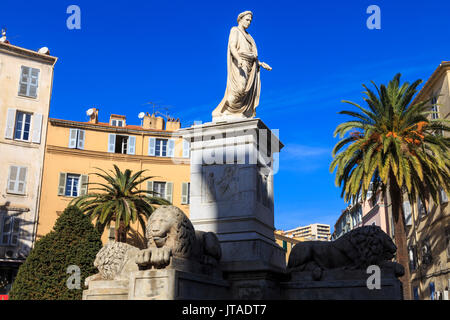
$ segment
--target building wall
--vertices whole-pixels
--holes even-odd
[[[0,237],[4,235],[4,230],[2,230],[3,218],[13,216],[20,221],[17,244],[4,244],[0,238],[0,273],[7,273],[18,268],[28,254],[34,243],[36,222],[38,215],[38,204],[42,173],[42,166],[49,109],[52,86],[54,65],[57,59],[53,57],[0,42]],[[14,138],[15,124],[15,118],[13,124],[13,135],[12,139],[6,137],[8,115],[12,109],[31,114],[31,120],[29,136],[29,141],[19,141]],[[19,95],[19,86],[22,66],[39,69],[37,93],[36,98]],[[11,166],[19,166],[27,168],[25,181],[26,185],[24,194],[14,194],[8,191],[9,170]],[[33,135],[40,138],[33,142]],[[12,269],[7,271],[9,264]],[[42,117],[40,122],[38,117]]]
[[[114,163],[123,171],[128,168],[134,172],[140,170],[147,170],[143,176],[153,176],[152,181],[173,182],[173,205],[177,206],[189,216],[189,204],[181,204],[182,182],[190,182],[190,170],[189,159],[182,158],[182,139],[172,131],[156,130],[140,130],[114,127],[103,124],[95,124],[56,120],[51,119],[49,123],[47,144],[44,165],[44,179],[42,187],[41,204],[41,212],[38,227],[38,237],[42,237],[51,230],[57,217],[66,207],[73,198],[65,196],[58,195],[59,177],[60,172],[89,175],[89,183],[101,182],[102,179],[92,174],[100,171],[95,168],[101,168],[106,171],[113,170]],[[135,155],[108,153],[108,137],[110,133],[122,134],[136,137]],[[171,138],[176,139],[175,150],[175,158],[148,156],[148,142],[150,137]],[[84,150],[69,148],[69,133],[71,128],[79,128],[85,130]],[[129,236],[133,239],[137,226],[133,225]],[[102,239],[106,241],[109,232],[105,232]],[[141,188],[148,189],[145,181]],[[135,241],[143,239],[139,236],[135,236]],[[88,186],[93,189],[96,186]]]
[[[297,238],[286,236],[285,236],[283,231],[281,230],[275,230],[274,234],[276,243],[285,250],[286,254],[286,264],[288,263],[289,257],[291,252],[293,248],[297,243],[305,241],[305,239],[303,238]]]
[[[431,300],[431,293],[432,289],[430,284],[434,284],[434,288],[435,292],[441,292],[448,291],[450,286],[450,206],[448,202],[438,205],[431,199],[426,204],[427,210],[426,214],[420,214],[418,204],[416,203],[412,205],[412,216],[411,223],[407,228],[407,239],[410,252],[410,266],[415,265],[411,270],[411,287],[416,290],[419,299]],[[435,72],[418,95],[417,101],[427,100],[431,97],[440,95],[437,102],[439,105],[439,117],[449,119],[450,111],[450,63],[443,63]],[[444,133],[447,137],[450,134]]]
[[[325,224],[311,224],[311,225],[299,227],[291,230],[283,231],[283,235],[288,236],[302,238],[309,240],[329,241],[331,236],[330,231],[330,226]]]

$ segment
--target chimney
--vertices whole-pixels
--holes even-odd
[[[98,122],[98,111],[100,111],[96,108],[92,108],[93,112],[90,116],[89,124],[90,123],[97,124]]]
[[[148,113],[147,112],[143,119],[143,123],[142,125],[144,129],[151,129],[164,130],[164,119],[161,117],[157,117],[153,114],[151,115]]]
[[[177,119],[172,118],[168,118],[167,120],[166,129],[168,131],[176,131],[180,129],[181,125],[179,118]]]

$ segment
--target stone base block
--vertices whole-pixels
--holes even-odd
[[[194,300],[192,299],[212,300],[229,299],[229,282],[216,278],[199,274],[189,273],[172,269],[164,269],[162,270],[149,270],[133,272],[130,277],[130,286],[128,300]]]
[[[361,270],[324,270],[321,280],[313,280],[311,272],[292,272],[290,281],[280,283],[281,290],[286,300],[399,300],[403,299],[402,286],[400,281],[395,277],[382,272],[380,284],[380,289],[369,289],[367,285],[367,280],[370,275]]]
[[[91,281],[89,284],[89,289],[83,291],[83,300],[128,300],[129,281],[125,280],[99,280],[97,281]]]
[[[238,272],[261,271],[273,271],[283,273],[285,272],[286,264],[285,251],[279,246],[275,242],[271,242],[258,239],[249,239],[251,240],[229,241],[221,241],[222,255],[221,267],[224,272]]]
[[[267,271],[262,271],[258,272],[255,271],[251,272],[235,272],[225,273],[226,278],[231,284],[231,299],[238,300],[277,300],[284,299],[279,283],[285,279],[286,275],[282,273]]]

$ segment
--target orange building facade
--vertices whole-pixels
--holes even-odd
[[[108,123],[98,122],[98,109],[89,109],[90,121],[82,122],[54,119],[49,119],[47,134],[47,143],[45,151],[44,166],[37,237],[39,238],[51,231],[55,222],[58,217],[75,197],[88,193],[90,188],[96,188],[86,183],[101,182],[101,178],[92,173],[101,172],[96,167],[107,171],[112,170],[115,163],[122,171],[129,169],[133,172],[145,170],[144,177],[153,176],[141,186],[142,190],[153,190],[189,215],[189,191],[190,169],[189,158],[190,154],[189,145],[176,133],[180,126],[180,120],[162,118],[147,114],[143,117],[141,126],[126,124],[126,116],[116,115],[111,115]],[[141,232],[137,225],[133,225],[128,236],[130,240],[142,241]],[[105,232],[102,239],[106,241],[111,234]]]

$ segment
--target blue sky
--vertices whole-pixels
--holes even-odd
[[[40,1],[2,0],[0,7],[0,26],[6,26],[12,44],[36,50],[44,46],[49,47],[52,55],[59,57],[55,71],[50,117],[86,121],[85,110],[94,106],[100,108],[100,121],[108,121],[110,113],[125,114],[129,124],[139,124],[137,116],[140,111],[153,111],[147,103],[151,101],[167,107],[171,115],[180,118],[184,127],[196,121],[210,122],[212,111],[223,97],[226,81],[226,51],[229,29],[235,25],[237,15],[244,10],[253,10],[254,18],[249,31],[257,43],[260,59],[274,67],[271,72],[261,70],[262,92],[257,114],[271,129],[280,129],[280,138],[285,145],[280,156],[280,170],[275,177],[275,223],[277,228],[286,229],[317,222],[334,224],[346,204],[340,197],[340,190],[334,186],[334,175],[329,173],[331,150],[337,140],[332,137],[335,127],[347,118],[336,113],[347,107],[339,101],[344,99],[362,103],[362,83],[386,83],[398,72],[403,73],[403,80],[427,79],[442,60],[450,60],[449,22],[450,2],[441,0],[417,1],[413,0],[297,1],[152,1]],[[67,7],[74,4],[81,8],[81,30],[70,30],[66,27]],[[366,27],[367,7],[374,4],[381,8],[381,30],[370,30]]]

